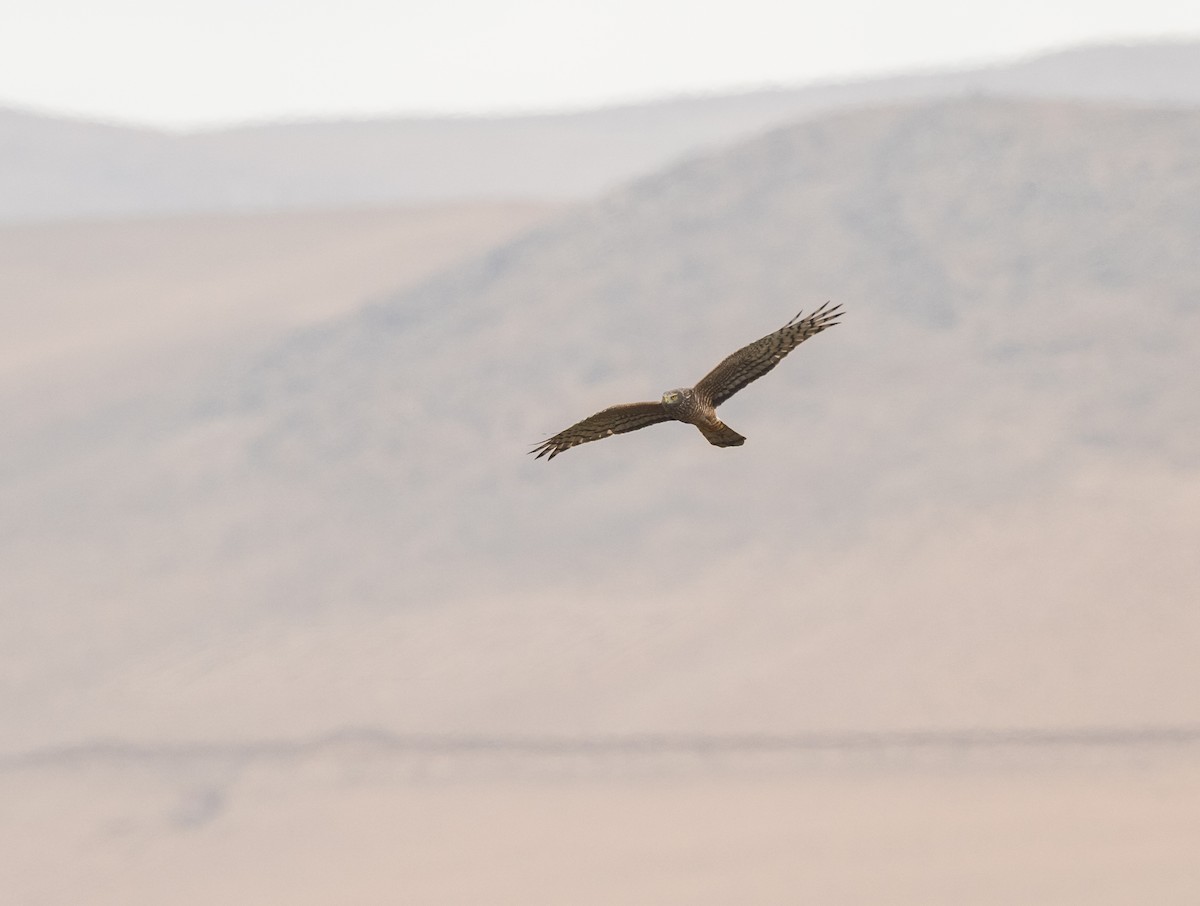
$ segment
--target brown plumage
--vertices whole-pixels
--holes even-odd
[[[675,420],[695,425],[710,443],[717,446],[740,446],[746,438],[724,424],[716,415],[715,408],[737,392],[775,367],[781,359],[807,338],[837,323],[842,314],[841,305],[831,307],[826,303],[806,318],[802,312],[780,329],[740,349],[722,361],[693,387],[667,391],[660,402],[642,402],[617,405],[604,409],[538,444],[530,451],[550,459],[570,448],[580,444],[635,430],[660,422]]]

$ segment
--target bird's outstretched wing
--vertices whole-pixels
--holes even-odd
[[[657,423],[671,420],[660,402],[638,402],[609,407],[577,423],[534,447],[530,452],[537,452],[537,459],[549,454],[549,459],[577,445],[632,431]]]
[[[772,370],[781,359],[807,338],[837,323],[842,313],[841,304],[831,308],[828,302],[806,317],[802,312],[780,329],[744,347],[726,358],[696,384],[694,391],[714,407],[719,405],[747,385]]]

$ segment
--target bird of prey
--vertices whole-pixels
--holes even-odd
[[[670,390],[663,394],[661,401],[620,404],[602,410],[536,445],[530,452],[549,459],[577,445],[636,430],[653,424],[673,420],[695,425],[711,444],[722,447],[741,446],[746,438],[724,424],[716,415],[715,408],[750,383],[773,369],[781,359],[807,338],[837,323],[842,313],[842,305],[830,307],[828,302],[806,317],[802,311],[782,328],[738,350],[723,360],[693,387]]]

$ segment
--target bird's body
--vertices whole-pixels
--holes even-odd
[[[696,388],[681,388],[667,392],[663,397],[662,406],[671,419],[695,425],[710,442],[717,446],[737,446],[745,443],[745,438],[725,425],[717,416],[711,400],[697,392]]]
[[[780,329],[728,356],[693,387],[667,391],[659,402],[630,403],[613,406],[596,413],[534,447],[538,458],[548,455],[550,459],[576,445],[631,431],[657,423],[673,420],[695,425],[711,444],[722,447],[739,446],[747,439],[727,426],[717,417],[715,409],[736,392],[774,368],[778,362],[805,339],[837,323],[841,313],[841,305],[830,308],[828,303],[805,318],[802,312]]]

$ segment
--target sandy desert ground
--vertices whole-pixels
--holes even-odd
[[[1200,884],[1200,767],[1195,744],[905,752],[766,757],[739,755],[501,758],[475,755],[385,758],[323,754],[242,764],[157,768],[136,761],[29,767],[0,773],[0,845],[5,853],[8,902],[91,904],[252,902],[266,904],[577,904],[888,903],[928,906],[1044,904],[1190,904]]]

